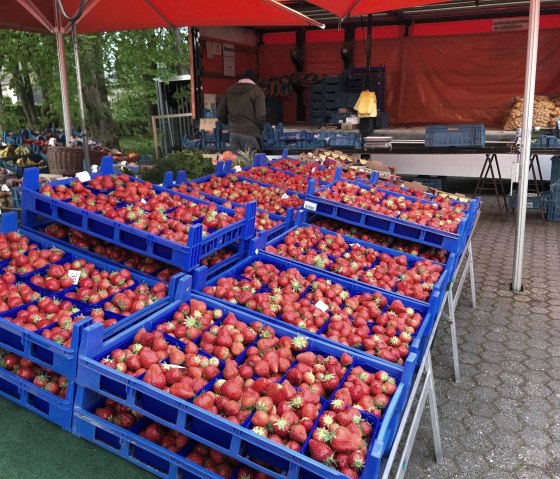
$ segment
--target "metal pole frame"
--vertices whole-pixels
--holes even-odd
[[[78,95],[80,111],[80,115],[82,134],[82,138],[84,153],[84,171],[91,171],[91,166],[89,152],[87,131],[86,127],[85,110],[82,87],[81,71],[79,57],[78,38],[75,20],[72,23],[72,39],[74,50],[75,64],[77,81]]]
[[[61,88],[62,107],[65,136],[65,142],[66,146],[70,146],[70,139],[72,135],[72,124],[70,112],[70,106],[68,82],[66,58],[63,32],[59,30],[56,33],[57,48],[59,72],[59,76]]]
[[[540,6],[540,0],[530,0],[528,40],[526,63],[526,71],[524,91],[524,104],[521,140],[520,167],[520,175],[518,185],[518,203],[517,207],[512,280],[511,290],[518,293],[523,291],[522,278],[524,242],[526,219],[526,211],[531,143],[531,135],[534,101],[539,28]]]

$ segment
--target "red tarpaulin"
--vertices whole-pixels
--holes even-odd
[[[307,1],[333,13],[342,18],[382,12],[401,9],[409,7],[416,6],[439,3],[443,3],[448,0],[307,0]]]
[[[77,23],[78,33],[94,33],[108,31],[116,31],[174,26],[222,26],[226,25],[247,26],[321,26],[323,25],[273,0],[191,0],[187,2],[180,0],[86,0],[83,14]],[[0,5],[0,28],[45,33],[53,33],[57,31],[55,10],[56,0],[1,0]],[[80,4],[80,0],[63,0],[62,4],[68,15],[74,15]],[[70,33],[70,24],[64,19],[61,24],[63,32]]]

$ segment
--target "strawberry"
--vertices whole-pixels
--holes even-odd
[[[268,363],[270,371],[275,374],[279,372],[279,359],[277,351],[273,350],[268,350],[264,355],[262,359]]]
[[[143,368],[148,369],[150,368],[150,366],[159,362],[159,358],[156,352],[152,350],[147,347],[143,347],[138,355]]]
[[[148,425],[144,431],[145,438],[150,441],[159,444],[162,440],[164,436],[164,431],[162,426],[156,423],[151,423],[153,424]]]
[[[352,357],[347,353],[345,351],[340,357],[339,361],[342,366],[346,367],[350,365],[353,361]]]
[[[331,441],[331,445],[332,449],[336,452],[341,452],[350,453],[355,451],[359,449],[362,443],[361,434],[353,434],[348,428],[344,426],[339,426],[333,433]]]
[[[239,375],[239,371],[237,363],[233,360],[227,360],[225,366],[223,370],[223,377],[226,379],[230,379],[235,377]]]
[[[308,444],[310,454],[313,459],[319,462],[329,465],[333,464],[334,460],[333,454],[333,450],[325,443],[314,439],[311,439]]]
[[[276,383],[270,383],[266,389],[266,395],[270,397],[274,404],[278,404],[283,401],[286,400],[288,395],[287,390],[283,385]]]
[[[179,382],[183,379],[183,374],[179,368],[172,367],[165,363],[162,367],[165,375],[167,385],[171,385]]]
[[[184,382],[178,382],[173,384],[172,384],[169,390],[170,394],[171,394],[185,400],[190,400],[194,396],[194,392],[192,386]]]
[[[251,419],[251,423],[255,426],[260,427],[265,427],[268,425],[269,421],[269,416],[266,411],[261,410],[257,410],[254,414]]]
[[[309,366],[314,366],[316,362],[316,356],[314,352],[309,351],[307,352],[300,353],[296,356],[296,360],[300,363],[305,364]]]
[[[142,368],[142,365],[139,356],[134,354],[131,354],[126,358],[125,362],[127,367],[129,371],[136,371],[141,368]]]
[[[363,452],[361,451],[355,451],[350,454],[349,459],[349,463],[352,468],[357,471],[361,471],[365,465],[365,456]]]
[[[226,380],[221,387],[220,394],[221,394],[229,399],[240,400],[243,390],[243,381],[241,377],[237,376],[233,378]]]
[[[169,350],[169,361],[171,364],[178,365],[182,365],[185,361],[185,355],[186,354],[181,351],[175,346],[171,346]]]
[[[291,341],[291,347],[294,352],[301,352],[303,351],[307,348],[308,344],[308,339],[302,336],[295,336]]]
[[[158,364],[151,364],[148,369],[143,379],[147,383],[159,389],[164,389],[166,386],[166,378],[163,372],[162,367]]]
[[[300,444],[300,445],[304,443],[307,437],[308,432],[307,431],[305,427],[301,424],[296,424],[291,427],[289,431],[289,435],[290,439]]]
[[[194,404],[202,408],[202,409],[209,410],[214,406],[215,395],[212,391],[207,391],[198,396],[194,399]]]
[[[261,360],[257,361],[254,366],[253,369],[255,375],[262,377],[269,377],[270,373],[270,367],[269,363],[265,360],[261,359]]]
[[[281,438],[286,438],[290,434],[290,430],[292,425],[288,420],[282,417],[280,418],[272,424],[272,430],[274,434]]]

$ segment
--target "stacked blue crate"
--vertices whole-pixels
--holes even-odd
[[[36,168],[26,169],[24,177],[22,203],[24,225],[31,227],[48,219],[79,230],[98,238],[110,241],[122,247],[167,263],[175,265],[187,272],[198,266],[200,259],[236,241],[254,236],[254,225],[256,210],[255,203],[247,205],[244,218],[232,224],[204,235],[201,224],[192,224],[186,244],[181,244],[136,228],[124,223],[119,223],[100,214],[84,210],[69,203],[46,196],[39,192],[39,173]],[[91,175],[94,176],[113,173],[112,157],[104,157],[98,173]],[[54,185],[69,185],[74,179],[63,179],[50,183]],[[217,210],[233,215],[234,211],[219,206]],[[154,190],[159,193],[167,191],[163,187],[153,186]],[[188,198],[192,201],[205,204],[204,200]],[[134,181],[142,182],[135,177]]]
[[[100,337],[100,328],[94,325],[85,331],[80,352],[80,368],[77,379],[78,388],[74,429],[74,433],[104,447],[102,438],[108,433],[115,435],[119,441],[130,441],[136,445],[137,440],[118,433],[114,426],[101,421],[92,414],[101,399],[107,397],[139,412],[144,416],[229,456],[245,465],[264,471],[275,479],[295,479],[305,477],[321,477],[325,479],[336,479],[341,476],[339,472],[309,458],[306,454],[306,442],[300,453],[273,442],[251,431],[249,422],[238,425],[195,405],[156,388],[137,378],[132,378],[102,364],[100,360],[116,348],[123,348],[132,342],[137,331],[141,328],[151,331],[172,318],[181,301],[177,301],[128,331],[103,344]],[[411,353],[402,367],[353,351],[349,354],[353,366],[360,366],[370,373],[383,370],[396,379],[397,388],[390,403],[379,419],[364,413],[373,430],[364,472],[369,477],[375,477],[393,439],[399,422],[410,386],[416,354]],[[192,293],[188,292],[182,299],[186,301],[193,299],[204,302],[209,310],[221,309],[225,318],[231,312],[240,321],[250,325],[256,317],[229,304],[197,293]],[[319,354],[340,357],[341,349],[329,342],[309,336],[307,340],[307,350]],[[295,337],[297,333],[287,327],[273,325],[277,336]],[[281,472],[266,469],[254,462],[259,459],[272,466],[280,468]],[[334,393],[322,403],[321,413],[329,406]],[[244,361],[244,354],[236,358],[237,363]],[[212,381],[204,390],[210,390],[213,385]],[[168,474],[160,477],[175,477]],[[265,320],[263,324],[271,324]]]
[[[66,430],[70,430],[72,425],[74,392],[74,381],[77,374],[79,345],[83,329],[93,321],[87,316],[96,305],[91,305],[70,299],[76,311],[73,315],[84,314],[84,318],[73,326],[71,343],[67,347],[43,336],[42,332],[58,325],[56,322],[36,331],[28,330],[4,318],[13,318],[20,311],[37,302],[27,303],[0,314],[0,348],[23,357],[42,367],[52,370],[68,379],[68,387],[64,399],[44,390],[27,380],[0,368],[0,395],[36,413]],[[106,319],[114,318],[117,322],[101,332],[104,340],[118,334],[171,302],[175,295],[183,294],[181,279],[183,275],[177,275],[170,280],[167,296],[128,316],[107,313]],[[53,239],[30,230],[17,228],[17,216],[14,212],[1,215],[0,232],[18,231],[40,247],[47,249],[58,245]],[[84,258],[101,270],[119,271],[119,266],[115,267],[95,255],[85,254],[69,245],[64,245],[65,256],[55,264],[63,264],[80,258]],[[71,289],[55,293],[44,290],[30,281],[29,277],[16,275],[19,283],[26,283],[41,297],[59,298]],[[133,288],[141,284],[146,284],[151,287],[156,284],[156,280],[140,273],[132,273],[131,277],[135,283]],[[40,274],[46,274],[45,269],[36,271]],[[0,268],[0,274],[7,265],[3,264]]]

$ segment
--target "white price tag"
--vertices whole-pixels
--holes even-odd
[[[143,198],[139,201],[143,204],[147,204],[147,201]]]
[[[240,165],[235,165],[233,168],[234,171],[238,173],[242,171],[242,169]]]
[[[315,173],[316,169],[314,166],[311,171],[312,174]]]
[[[127,165],[127,161],[123,160],[123,162],[122,160],[120,164],[121,166],[122,167],[126,167]]]
[[[173,369],[171,368],[180,369],[185,369],[185,367],[184,366],[167,363],[165,363],[164,369]]]
[[[89,173],[90,172],[84,171],[80,172],[77,172],[75,176],[83,183],[91,180],[91,177]]]
[[[281,198],[282,199],[288,199],[289,197],[289,195],[285,193],[284,193]]]
[[[303,208],[312,211],[316,211],[317,207],[317,204],[306,200],[304,203]]]
[[[326,312],[329,308],[328,305],[321,300],[319,300],[316,304],[315,302],[315,307],[316,307],[322,311],[322,312]]]
[[[4,183],[1,187],[1,191],[8,192],[10,191],[9,187],[5,184]]]
[[[259,252],[259,249],[255,249],[255,254],[256,256]]]
[[[78,285],[81,275],[81,271],[77,270],[69,270],[67,273],[68,276],[72,279],[73,283],[73,285]]]

